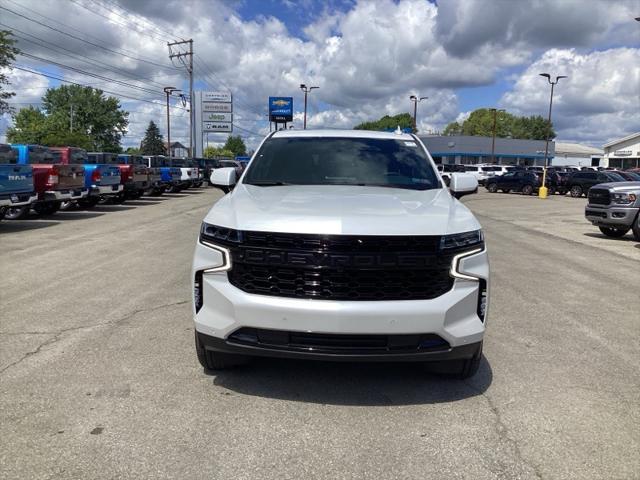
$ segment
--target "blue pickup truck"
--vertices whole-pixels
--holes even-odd
[[[16,151],[9,145],[0,144],[0,220],[5,217],[5,212],[9,209],[19,207],[28,206],[37,200],[37,194],[35,193],[33,181],[33,169],[31,165],[21,165],[17,163],[18,156]]]
[[[155,155],[157,156],[145,156],[144,158],[147,162],[148,167],[152,169],[157,169],[160,174],[160,180],[165,188],[165,190],[171,193],[178,192],[184,188],[181,180],[182,172],[179,167],[172,167],[168,158],[168,157]]]
[[[97,160],[88,158],[87,152],[82,149],[71,147],[51,147],[50,150],[58,154],[61,164],[69,165],[75,163],[83,164],[84,170],[84,186],[90,191],[87,197],[77,200],[77,205],[83,208],[92,208],[102,199],[108,198],[112,196],[116,196],[122,192],[124,188],[121,184],[120,169],[115,165],[100,164]]]

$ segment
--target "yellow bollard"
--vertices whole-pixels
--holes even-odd
[[[548,194],[548,190],[547,187],[543,186],[539,188],[538,196],[543,199],[547,198]]]

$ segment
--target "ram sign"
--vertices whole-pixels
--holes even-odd
[[[205,132],[232,132],[232,124],[229,122],[203,122],[202,130]]]
[[[279,123],[291,122],[293,117],[293,97],[269,97],[269,121]]]

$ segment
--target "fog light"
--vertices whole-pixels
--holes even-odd
[[[199,271],[195,273],[194,284],[194,306],[197,314],[202,307],[203,303],[203,271]]]
[[[484,323],[487,311],[487,303],[488,301],[486,285],[486,280],[480,279],[477,314],[482,322]]]
[[[625,213],[623,212],[613,212],[612,215],[613,218],[621,218],[625,217]]]

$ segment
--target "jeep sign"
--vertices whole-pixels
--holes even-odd
[[[207,112],[203,112],[203,121],[222,122],[232,122],[233,114],[231,113],[221,113]]]

